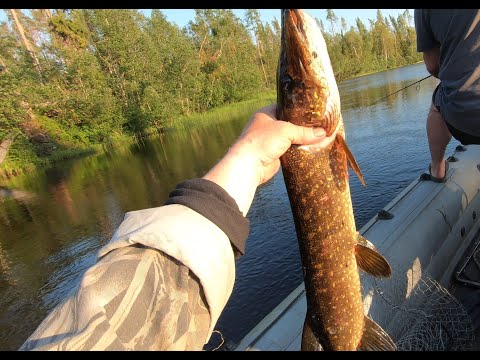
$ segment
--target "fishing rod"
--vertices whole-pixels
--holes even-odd
[[[389,97],[390,96],[395,94],[411,86],[421,82],[421,81],[425,80],[433,75],[429,75],[413,83],[398,90],[378,100],[371,104],[372,105],[373,105]]]

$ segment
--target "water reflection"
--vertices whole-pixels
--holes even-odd
[[[438,80],[432,77],[425,80],[420,83],[401,91],[400,90],[428,75],[422,63],[398,69],[382,72],[345,81],[338,85],[341,95],[342,111],[352,109],[367,108],[373,104],[391,107],[396,105],[400,105],[405,101],[410,101],[414,99],[414,94],[419,94],[422,87],[429,89],[434,85],[438,84]],[[394,93],[400,91],[392,96],[386,97],[386,96]],[[380,99],[382,102],[377,103]]]
[[[170,134],[143,141],[133,145],[115,148],[108,154],[63,163],[62,165],[14,180],[12,186],[29,190],[36,196],[24,202],[12,197],[1,197],[0,205],[0,349],[9,350],[18,348],[50,310],[60,302],[75,286],[87,268],[93,264],[98,249],[107,242],[127,211],[162,205],[177,182],[202,175],[221,158],[240,132],[253,110],[249,106],[232,121]]]

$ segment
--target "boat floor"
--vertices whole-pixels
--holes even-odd
[[[459,263],[460,267],[457,272],[459,280],[452,281],[452,282],[448,290],[465,308],[472,322],[474,334],[474,338],[472,346],[472,350],[476,351],[480,350],[480,245],[480,230],[475,236],[470,247],[462,259],[465,264]],[[460,271],[463,266],[464,270]],[[465,281],[471,282],[467,284]]]

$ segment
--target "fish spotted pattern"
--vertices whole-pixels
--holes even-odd
[[[323,127],[332,140],[328,146],[292,146],[281,158],[282,169],[295,223],[302,261],[307,299],[307,315],[305,321],[302,342],[302,350],[395,350],[395,345],[388,335],[372,320],[364,315],[359,272],[359,268],[375,276],[387,277],[392,274],[388,263],[367,240],[361,237],[356,230],[349,187],[347,163],[352,167],[364,184],[363,176],[345,141],[344,129],[340,108],[340,98],[324,39],[315,21],[302,10],[282,9],[282,29],[281,50],[277,78],[277,115],[279,119],[299,125]]]

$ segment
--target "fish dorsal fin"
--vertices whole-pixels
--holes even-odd
[[[378,252],[372,243],[358,233],[357,238],[357,243],[355,246],[355,253],[357,265],[364,271],[373,276],[382,278],[391,276],[391,268],[389,264],[385,258]]]
[[[359,344],[358,349],[362,350],[373,351],[396,351],[397,349],[395,344],[388,334],[374,321],[366,316],[364,318],[365,322],[363,335]]]
[[[341,134],[337,133],[336,138],[336,139],[345,152],[348,162],[350,166],[354,171],[363,185],[366,186],[362,173],[353,155],[348,147],[345,140]]]

